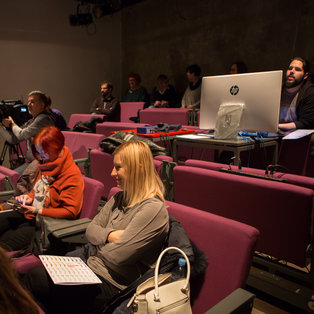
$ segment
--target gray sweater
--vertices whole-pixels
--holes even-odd
[[[111,198],[89,225],[86,232],[87,239],[93,244],[97,246],[97,254],[88,258],[87,264],[94,272],[118,288],[123,289],[153,266],[159,256],[169,230],[169,218],[165,203],[156,198],[149,198],[129,208],[123,208],[122,203],[123,192],[120,192]],[[107,238],[110,232],[116,230],[125,230],[118,241],[110,243],[107,242]]]
[[[32,154],[30,146],[33,138],[42,128],[47,126],[54,125],[55,121],[53,116],[45,110],[36,116],[27,121],[22,127],[15,125],[12,127],[12,131],[8,131],[4,126],[0,127],[0,134],[5,140],[11,144],[16,144],[25,140],[27,141],[27,149],[26,156],[29,161],[32,161],[34,158]]]

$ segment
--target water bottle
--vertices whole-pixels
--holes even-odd
[[[173,272],[172,275],[173,280],[181,279],[186,277],[186,262],[185,258],[179,258],[178,263],[178,265]]]

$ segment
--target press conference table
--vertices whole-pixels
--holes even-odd
[[[250,140],[246,141],[243,137],[239,137],[236,139],[225,139],[227,140],[215,139],[212,135],[204,134],[188,134],[186,135],[179,135],[174,138],[172,143],[172,147],[173,161],[176,162],[178,161],[178,146],[188,146],[206,148],[217,150],[231,151],[234,152],[235,164],[238,165],[240,158],[240,154],[242,151],[246,151],[259,148],[274,146],[273,160],[273,164],[277,164],[278,148],[278,137],[268,138],[264,138],[261,140]]]

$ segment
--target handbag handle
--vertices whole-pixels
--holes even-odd
[[[159,295],[158,278],[159,268],[161,260],[163,256],[167,251],[172,250],[176,250],[180,252],[184,257],[187,263],[187,269],[186,280],[182,290],[184,292],[188,290],[189,281],[190,277],[190,263],[188,258],[184,251],[176,247],[169,247],[165,249],[160,253],[160,254],[157,261],[154,274],[154,280],[155,286],[154,299],[155,301],[159,301],[160,299]]]

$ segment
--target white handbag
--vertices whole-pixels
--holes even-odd
[[[185,253],[181,249],[174,247],[169,247],[161,252],[157,261],[155,269],[154,277],[150,278],[138,286],[134,295],[131,299],[127,306],[128,307],[132,305],[132,309],[133,313],[143,314],[164,313],[169,313],[188,314],[192,313],[190,302],[190,288],[189,284],[190,274],[190,263]],[[177,250],[184,256],[187,266],[187,271],[186,278],[181,278],[177,280],[173,281],[170,274],[162,274],[158,275],[160,263],[163,256],[168,250]]]

